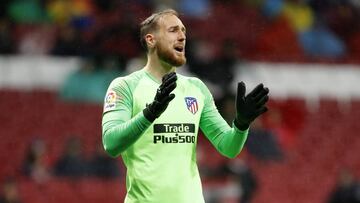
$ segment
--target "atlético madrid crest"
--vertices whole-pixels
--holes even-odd
[[[193,114],[195,114],[198,110],[198,104],[196,98],[192,97],[185,97],[185,102],[188,110]]]

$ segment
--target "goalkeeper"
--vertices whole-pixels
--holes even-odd
[[[249,94],[245,95],[245,86],[243,82],[238,83],[236,102],[236,116],[231,128],[220,115],[214,103],[211,93],[202,81],[193,77],[186,77],[176,73],[176,68],[185,64],[186,60],[185,53],[186,29],[175,10],[166,10],[153,14],[141,23],[140,35],[142,44],[147,50],[147,63],[144,68],[127,76],[117,78],[110,84],[105,98],[102,125],[102,138],[104,147],[108,154],[113,157],[121,156],[127,169],[126,183],[127,191],[125,203],[203,203],[202,187],[196,160],[196,146],[199,127],[218,152],[227,157],[234,158],[240,153],[247,138],[249,126],[252,121],[267,110],[265,105],[268,99],[268,89],[261,84],[255,87]]]

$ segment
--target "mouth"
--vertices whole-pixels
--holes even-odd
[[[179,53],[183,53],[184,51],[184,46],[180,45],[174,47],[175,51]]]

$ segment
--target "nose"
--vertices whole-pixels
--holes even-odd
[[[180,31],[179,34],[178,41],[182,42],[186,40],[186,36],[184,32]]]

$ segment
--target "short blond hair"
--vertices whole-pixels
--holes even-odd
[[[141,22],[140,27],[140,42],[144,49],[148,50],[147,44],[145,38],[146,35],[157,30],[158,28],[158,23],[161,18],[166,15],[174,15],[178,17],[180,17],[179,16],[178,12],[172,9],[167,9],[156,13],[154,13],[143,21]]]

